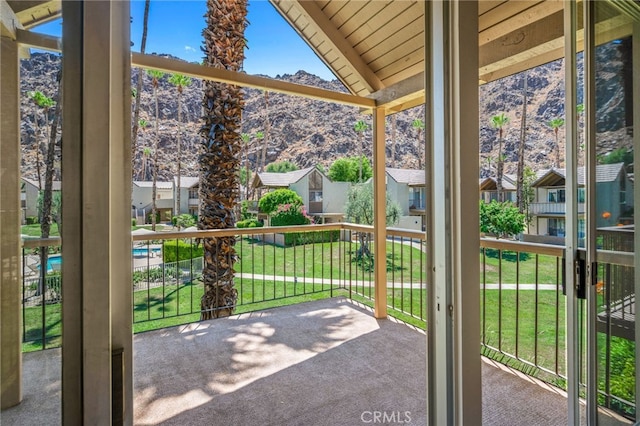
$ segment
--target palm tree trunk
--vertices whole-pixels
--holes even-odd
[[[155,231],[156,227],[157,201],[156,203],[157,195],[157,181],[158,159],[158,149],[159,145],[158,141],[159,137],[159,128],[158,124],[159,112],[157,91],[157,87],[154,87],[155,109],[155,137],[154,146],[153,161],[152,184],[152,230]]]
[[[498,202],[504,202],[503,195],[503,184],[502,186],[504,162],[502,155],[503,135],[502,128],[499,131],[499,144],[498,157],[496,167],[497,172],[496,173],[496,180],[497,198]]]
[[[198,224],[198,229],[227,229],[235,226],[234,208],[239,199],[238,170],[240,165],[241,143],[241,115],[244,104],[241,89],[237,86],[207,81],[204,88],[203,104],[204,112],[204,123],[201,129],[204,148],[199,155],[201,207]],[[237,71],[241,69],[244,56],[247,0],[207,0],[205,39],[205,65]],[[236,237],[203,238],[204,256],[203,275],[204,293],[201,299],[201,320],[231,315],[237,303],[237,291],[234,286],[234,264],[237,260],[235,248]]]
[[[524,72],[523,93],[523,106],[521,124],[520,142],[518,148],[517,182],[516,201],[520,213],[524,213],[524,201],[523,197],[524,177],[524,152],[526,140],[526,120],[527,104],[528,76],[526,71]]]
[[[558,133],[558,128],[555,128],[554,130],[555,136],[555,140],[556,158],[556,162],[555,166],[556,168],[560,168],[560,149]]]
[[[359,157],[358,161],[359,165],[359,178],[358,182],[362,184],[363,172],[363,164],[362,166],[363,160],[363,133],[359,131],[358,135],[359,143]]]
[[[178,99],[178,124],[177,147],[177,185],[176,200],[177,206],[175,214],[176,216],[180,215],[181,211],[181,137],[182,129],[181,106],[181,102],[182,94],[179,88]]]
[[[391,115],[391,136],[392,140],[391,159],[391,164],[394,169],[396,166],[396,140],[397,136],[396,127],[396,114]]]
[[[262,162],[260,170],[263,173],[266,167],[266,158],[269,136],[269,129],[270,125],[269,120],[269,96],[268,91],[264,91],[265,99],[265,131],[263,140],[262,155]]]
[[[141,99],[143,76],[144,74],[141,68],[138,69],[136,88],[136,97],[135,101],[132,134],[131,155],[133,166],[132,170],[135,170],[135,162],[137,150],[137,135],[139,127],[139,118]],[[140,53],[145,53],[148,28],[148,23],[150,0],[145,0],[145,6],[143,20],[143,29],[140,49]]]

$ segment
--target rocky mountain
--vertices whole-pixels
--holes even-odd
[[[358,108],[246,88],[242,132],[250,135],[249,160],[254,171],[260,161],[263,143],[267,140],[267,163],[289,159],[300,167],[320,164],[326,168],[336,159],[344,156],[357,155],[358,141],[352,125],[360,119],[371,124],[371,117],[360,113]],[[527,71],[528,87],[526,148],[527,163],[535,169],[550,167],[554,162],[555,137],[548,120],[564,116],[564,78],[562,61],[556,61]],[[490,118],[503,111],[511,120],[505,128],[505,172],[515,172],[521,123],[524,73],[479,86],[480,106],[480,148],[481,176],[493,174],[491,167],[497,155],[497,130],[490,126]],[[607,45],[598,52],[599,61],[598,109],[599,153],[606,153],[621,145],[630,146],[628,106],[630,90],[625,85],[625,71],[629,67],[622,60],[625,43]],[[21,62],[22,90],[22,157],[23,175],[35,178],[35,164],[36,130],[43,148],[46,132],[45,119],[42,109],[37,109],[37,127],[34,116],[36,109],[27,95],[29,91],[38,90],[53,98],[57,89],[56,78],[60,65],[60,56],[52,54],[36,53]],[[176,136],[180,127],[177,118],[177,90],[164,76],[160,81],[158,93],[159,113],[159,179],[168,180],[175,172]],[[198,131],[201,112],[202,82],[195,79],[183,92],[183,175],[198,175],[197,159],[201,141]],[[387,118],[387,155],[389,166],[416,168],[418,152],[417,132],[412,126],[413,120],[423,116],[424,106],[396,114],[396,149],[395,164],[391,160],[391,117]],[[142,171],[144,147],[153,148],[156,122],[154,100],[150,77],[144,71],[140,116],[151,125],[139,132],[134,179],[150,179],[152,165],[149,159],[145,177]],[[326,81],[304,71],[282,75],[275,78],[290,82],[346,92],[340,81]],[[372,156],[371,131],[365,133],[365,155]],[[140,71],[134,68],[131,79],[134,88]],[[564,150],[564,126],[559,129],[559,140]],[[260,132],[266,134],[263,140],[255,136]]]

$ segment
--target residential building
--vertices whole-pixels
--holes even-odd
[[[39,214],[38,209],[38,200],[41,189],[44,187],[44,183],[40,186],[36,180],[27,178],[21,178],[22,184],[21,182],[20,198],[22,214],[21,215],[21,223],[26,223],[27,218],[38,218]],[[61,181],[52,181],[52,190],[59,193],[61,190]]]
[[[397,202],[403,211],[399,222],[396,226],[400,228],[421,230],[425,230],[426,194],[426,175],[425,171],[409,169],[386,168],[386,188],[388,197],[392,200]]]
[[[346,182],[334,182],[324,173],[315,167],[309,167],[304,169],[282,173],[274,173],[264,172],[256,174],[253,181],[253,187],[257,189],[266,189],[271,190],[285,188],[293,190],[303,199],[303,203],[307,208],[309,214],[321,218],[321,222],[334,222],[343,220],[350,184]]]
[[[180,191],[180,206],[175,205],[174,210],[176,215],[187,213],[196,216],[198,215],[199,205],[199,177],[181,176],[179,189],[178,188],[177,178],[174,176],[173,185],[173,195],[174,203],[177,203],[177,198],[176,194],[178,190]]]
[[[529,234],[556,237],[565,237],[566,231],[566,214],[567,206],[566,173],[565,169],[552,169],[544,171],[532,185],[535,191],[535,201],[529,205],[529,211],[532,218],[529,228]],[[629,223],[629,213],[632,208],[634,199],[632,182],[626,171],[624,162],[613,164],[600,164],[596,166],[595,172],[596,190],[599,195],[596,201],[596,214],[595,219],[597,228],[614,226]],[[578,204],[578,238],[585,238],[585,167],[579,167],[577,176],[578,184],[577,200]]]
[[[132,218],[136,219],[138,223],[151,223],[150,215],[152,211],[153,189],[153,183],[150,181],[134,181],[132,187]],[[174,210],[174,186],[172,181],[156,181],[156,209],[159,215],[159,220],[164,223],[171,222]]]
[[[496,177],[488,177],[480,180],[480,197],[485,203],[489,203],[493,200],[498,200],[497,187],[497,181]],[[503,201],[509,201],[515,203],[517,199],[517,175],[504,174],[502,180]]]

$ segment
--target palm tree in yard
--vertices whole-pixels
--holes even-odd
[[[359,146],[359,177],[358,182],[362,183],[362,166],[364,154],[363,151],[364,137],[364,133],[369,127],[367,123],[362,120],[358,120],[354,125],[354,130],[358,136]]]
[[[147,147],[144,147],[142,151],[142,173],[141,180],[146,180],[147,170],[146,171],[147,167],[148,160],[152,153],[151,148]]]
[[[142,174],[140,178],[142,181],[147,180],[147,176],[146,169],[148,159],[151,153],[151,149],[145,146],[142,153],[142,159],[143,163],[141,169]],[[145,118],[139,118],[137,129],[141,129],[144,133],[145,130],[150,124]]]
[[[142,70],[138,69],[136,85],[134,98],[135,98],[133,123],[132,134],[132,142],[131,146],[132,152],[132,161],[135,166],[135,158],[137,147],[137,135],[139,123],[140,107],[143,77]],[[143,17],[143,29],[140,49],[140,53],[145,53],[148,28],[148,20],[149,16],[150,0],[145,0],[145,5]]]
[[[422,150],[423,143],[422,142],[422,134],[425,128],[425,124],[424,124],[423,120],[418,118],[412,121],[412,126],[417,132],[418,157],[418,169],[422,169],[422,161],[423,157]]]
[[[158,86],[159,80],[164,76],[163,72],[156,70],[148,70],[147,73],[152,79],[152,83],[155,105],[155,133],[153,155],[152,189],[152,230],[156,231],[157,209],[157,179],[158,159],[159,129],[158,125],[159,119],[158,92]]]
[[[45,122],[45,126],[48,127],[48,110],[54,105],[54,101],[39,91],[32,91],[27,93],[37,108],[34,111],[34,126],[36,162],[36,170],[39,189],[42,184],[42,180],[41,165],[42,161],[40,157],[41,155],[41,144],[39,139],[38,114],[38,108],[42,108],[44,110]]]
[[[561,118],[554,118],[548,122],[549,127],[551,127],[554,132],[555,138],[555,146],[556,156],[555,167],[558,168],[560,167],[560,149],[558,133],[559,128],[565,124],[565,120]]]
[[[198,229],[223,229],[235,227],[234,209],[239,197],[238,173],[241,150],[241,115],[244,104],[240,87],[206,80],[203,99],[203,125],[200,132],[203,137],[203,148],[199,157],[200,175],[201,210],[198,223]],[[244,32],[247,25],[247,0],[207,0],[206,27],[203,31],[204,41],[203,51],[206,56],[204,62],[206,66],[235,71],[241,71],[246,43]],[[236,237],[219,237],[215,238],[203,238],[204,253],[203,277],[204,293],[201,299],[201,320],[231,315],[236,307],[237,291],[234,286],[234,264],[237,260],[235,248]]]
[[[250,172],[248,164],[248,149],[250,142],[250,135],[246,133],[241,133],[241,137],[243,149],[244,162],[245,176],[246,176],[244,184],[245,184],[245,195],[246,193],[245,199],[248,200],[249,198],[249,192],[251,172]]]
[[[178,94],[177,101],[178,99],[178,125],[179,125],[176,144],[177,144],[177,150],[176,154],[177,164],[177,172],[176,176],[177,180],[176,202],[177,208],[175,214],[178,215],[182,212],[180,210],[181,206],[180,202],[181,182],[181,152],[182,116],[182,96],[184,87],[190,86],[192,82],[191,78],[180,74],[172,74],[168,81],[177,88]]]
[[[498,154],[496,164],[496,181],[497,197],[499,202],[503,202],[503,190],[502,185],[504,165],[504,157],[502,153],[503,143],[503,136],[504,126],[509,123],[509,118],[503,113],[499,113],[501,114],[496,115],[491,118],[491,123],[492,127],[498,129],[498,144],[499,142]]]

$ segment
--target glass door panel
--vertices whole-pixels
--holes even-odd
[[[595,113],[592,119],[595,138],[591,153],[595,153],[595,161],[590,162],[590,185],[595,186],[591,209],[591,230],[595,229],[595,244],[597,265],[595,290],[592,294],[594,311],[595,337],[591,350],[595,359],[595,383],[597,387],[598,424],[629,424],[636,420],[636,372],[635,281],[635,240],[634,213],[636,209],[634,197],[634,149],[635,145],[634,118],[637,86],[638,62],[633,60],[640,45],[636,46],[635,33],[639,4],[632,2],[613,2],[599,1],[595,3],[593,19],[595,27],[594,78]]]

